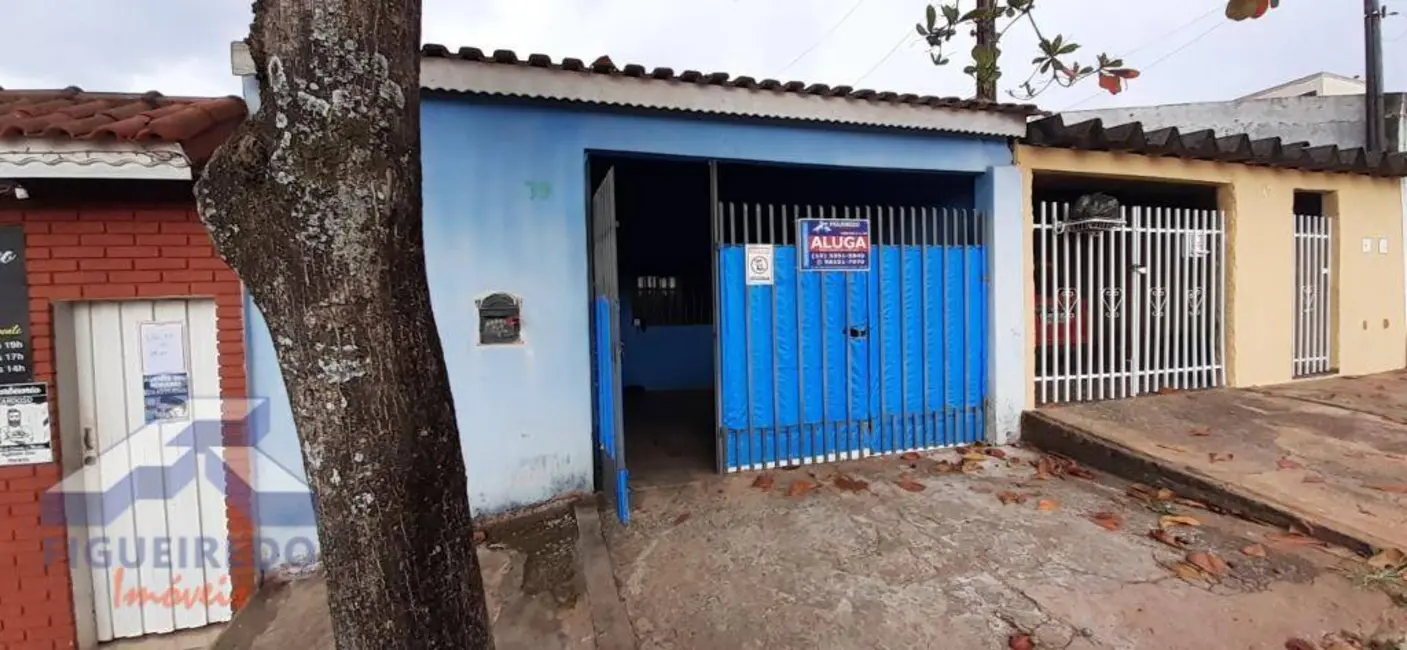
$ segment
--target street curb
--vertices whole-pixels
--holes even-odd
[[[597,503],[592,499],[582,499],[576,503],[574,512],[578,527],[577,554],[580,574],[584,576],[595,635],[595,646],[597,650],[635,650],[637,646],[630,620],[616,583],[613,564],[603,536]]]
[[[1070,458],[1086,466],[1153,487],[1170,489],[1179,495],[1247,519],[1284,529],[1293,528],[1322,541],[1344,547],[1364,556],[1374,553],[1374,545],[1352,533],[1334,528],[1332,524],[1283,504],[1269,502],[1232,486],[1202,474],[1193,468],[1181,466],[1132,449],[1040,411],[1026,411],[1021,418],[1021,440],[1042,450]]]

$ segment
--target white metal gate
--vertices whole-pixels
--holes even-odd
[[[1167,208],[1121,207],[1125,224],[1106,231],[1067,232],[1063,226],[1071,211],[1068,203],[1040,203],[1034,223],[1036,397],[1039,404],[1116,399],[1162,391],[1210,388],[1225,385],[1225,217],[1220,211]]]
[[[1295,266],[1295,309],[1293,333],[1293,376],[1298,378],[1331,372],[1332,256],[1334,250],[1331,223],[1326,216],[1296,215],[1294,219]]]

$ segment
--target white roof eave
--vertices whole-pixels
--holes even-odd
[[[0,139],[0,178],[17,179],[123,179],[146,180],[189,180],[193,178],[190,162],[178,143],[140,143],[117,141],[94,141],[20,137]]]

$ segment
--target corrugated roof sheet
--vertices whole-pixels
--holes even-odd
[[[931,108],[978,112],[1022,119],[1038,112],[1036,106],[855,88],[850,86],[763,79],[720,72],[706,73],[693,70],[676,71],[665,67],[648,68],[637,64],[616,65],[609,57],[601,57],[588,64],[581,59],[567,58],[557,61],[544,54],[519,55],[511,50],[496,50],[489,54],[478,48],[469,47],[452,50],[443,45],[429,44],[423,47],[422,54],[428,59],[441,59],[592,75],[617,79],[632,79],[644,82],[659,82],[660,87],[688,84],[692,86],[763,91],[777,97],[802,97],[852,101],[836,104],[836,108],[861,103],[882,107]],[[516,90],[510,94],[515,96],[570,100],[613,105],[690,110],[687,106],[672,105],[668,106],[653,105],[645,98],[635,101],[623,101],[600,97],[593,98],[569,97],[545,89],[540,91]],[[481,89],[468,84],[425,84],[426,89],[454,92],[479,92],[508,95],[508,92]],[[700,112],[747,114],[769,117],[766,111],[728,111],[699,108]],[[848,119],[837,115],[836,122],[866,123],[865,119]],[[811,117],[815,121],[833,121],[822,117]]]
[[[1236,163],[1308,171],[1349,173],[1385,177],[1407,177],[1407,153],[1373,153],[1361,148],[1342,149],[1334,145],[1315,146],[1304,142],[1285,143],[1279,138],[1252,139],[1244,134],[1217,137],[1211,129],[1183,132],[1174,127],[1145,131],[1141,123],[1133,122],[1106,127],[1098,118],[1067,125],[1060,114],[1029,122],[1024,143],[1035,146],[1093,151],[1123,152],[1188,159]]]

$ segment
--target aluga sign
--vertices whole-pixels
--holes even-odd
[[[870,263],[870,225],[868,220],[852,219],[799,219],[798,223],[799,239],[805,243],[805,252],[800,256],[800,270],[805,271],[868,271]]]

